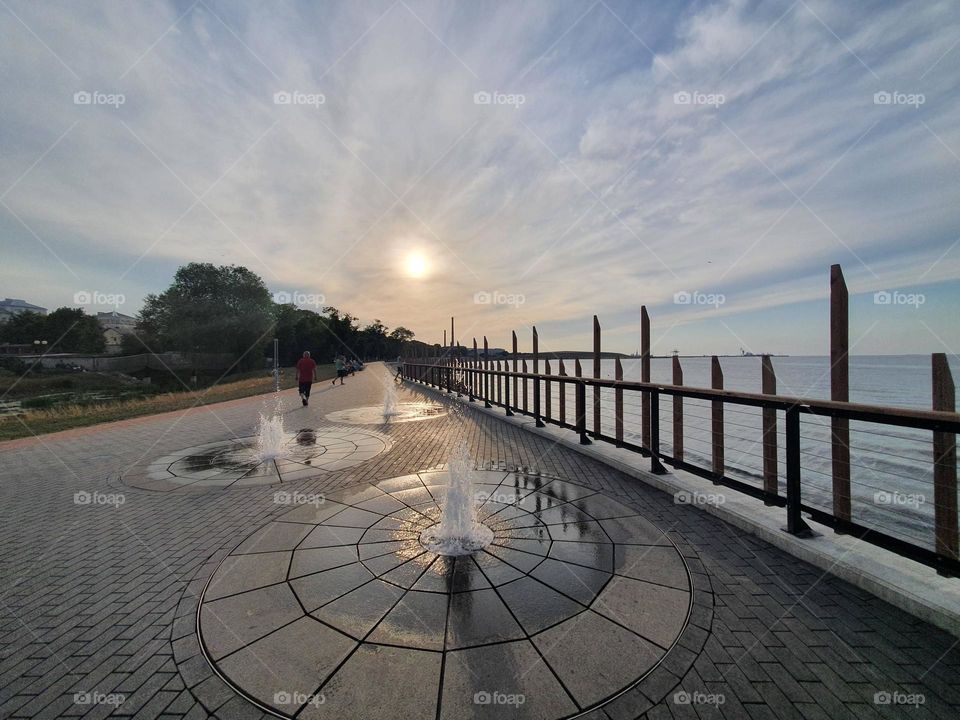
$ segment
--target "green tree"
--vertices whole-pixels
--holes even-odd
[[[48,342],[44,348],[46,352],[63,353],[103,353],[105,346],[102,328],[96,318],[85,314],[83,310],[78,308],[61,307],[45,316],[30,312],[21,313],[0,324],[0,341],[10,343],[31,344],[38,340]]]
[[[170,287],[159,295],[147,295],[138,320],[137,331],[154,351],[167,350],[213,352],[228,352],[238,358],[240,368],[250,368],[261,364],[264,348],[271,338],[270,329],[275,324],[274,304],[263,280],[247,268],[238,266],[215,266],[209,263],[191,263],[179,268]]]

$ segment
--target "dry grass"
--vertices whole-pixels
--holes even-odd
[[[144,398],[80,405],[62,405],[47,409],[32,410],[20,415],[0,418],[0,440],[8,440],[131,418],[185,409],[237,399],[270,392],[273,388],[273,379],[269,377],[258,377],[220,384],[198,390],[160,394]],[[319,380],[333,378],[335,372],[332,365],[318,365],[317,370]],[[281,389],[288,389],[294,386],[295,371],[287,370],[281,380]]]

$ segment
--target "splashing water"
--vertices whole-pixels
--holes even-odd
[[[273,412],[261,412],[259,416],[259,424],[257,438],[257,456],[262,460],[269,460],[274,459],[282,455],[287,439],[284,432],[282,406],[278,397]]]
[[[472,472],[473,463],[465,442],[461,441],[454,449],[449,462],[449,477],[446,494],[443,504],[440,523],[424,531],[420,540],[426,548],[442,555],[455,556],[471,554],[483,548],[493,540],[493,533],[489,528],[477,521],[476,502]]]
[[[389,422],[391,418],[399,414],[397,393],[395,384],[392,379],[388,379],[385,386],[385,392],[383,410],[383,416],[384,422]]]

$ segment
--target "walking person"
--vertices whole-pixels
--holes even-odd
[[[316,369],[316,363],[310,356],[310,351],[304,351],[302,356],[297,362],[296,366],[298,378],[298,385],[299,393],[303,406],[307,406],[309,399],[312,383],[317,380]]]
[[[340,384],[344,385],[344,378],[346,374],[345,359],[342,355],[338,354],[336,357],[334,362],[337,376],[333,379],[332,384],[335,385],[338,378],[340,379]]]

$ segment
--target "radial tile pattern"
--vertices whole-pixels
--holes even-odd
[[[326,419],[331,422],[347,424],[389,424],[427,420],[441,417],[447,414],[447,408],[441,404],[429,402],[401,402],[396,404],[395,413],[388,418],[384,418],[384,409],[383,405],[358,407],[334,412],[327,415]]]
[[[273,713],[301,718],[568,718],[584,713],[632,687],[670,652],[688,621],[691,604],[690,576],[680,552],[658,528],[632,509],[586,487],[557,479],[498,471],[476,471],[479,517],[494,533],[493,543],[475,555],[454,558],[435,555],[421,546],[420,534],[438,522],[447,476],[441,471],[400,477],[339,491],[320,504],[299,506],[250,535],[224,561],[207,583],[198,614],[198,630],[207,658],[230,685]]]
[[[140,488],[158,490],[237,488],[288,482],[323,472],[331,472],[353,467],[390,449],[390,440],[379,433],[354,428],[328,427],[317,429],[304,429],[291,433],[284,444],[281,456],[266,461],[258,456],[256,437],[211,443],[187,448],[154,461],[141,477],[123,477],[125,483]]]

